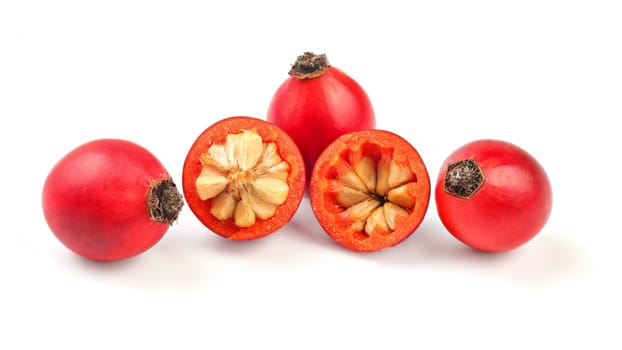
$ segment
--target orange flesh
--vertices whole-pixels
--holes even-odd
[[[416,150],[406,141],[397,135],[386,131],[370,130],[347,134],[330,145],[321,156],[316,164],[311,181],[311,199],[313,211],[321,225],[330,236],[343,246],[358,251],[375,251],[398,244],[410,235],[419,226],[427,210],[430,194],[430,183],[426,167]],[[357,222],[357,218],[347,215],[348,208],[341,204],[339,197],[343,192],[344,182],[348,188],[355,187],[357,191],[363,191],[359,182],[366,183],[368,203],[362,203],[376,209],[366,211],[366,223],[373,222],[377,224],[366,227]],[[364,158],[371,158],[379,169],[392,169],[383,175],[380,170],[367,181],[365,176],[358,176],[360,182],[353,178],[351,169],[355,168]],[[382,220],[376,220],[372,215],[380,216],[384,212],[388,212],[395,206],[400,207],[399,212],[404,214],[392,218],[394,228],[387,227]],[[400,187],[401,196],[389,196],[389,189]]]

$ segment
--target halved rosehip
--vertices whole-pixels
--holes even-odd
[[[244,240],[257,238],[270,234],[288,222],[297,210],[304,194],[305,178],[304,162],[296,145],[286,133],[276,126],[266,121],[249,117],[231,117],[222,120],[207,128],[196,140],[189,151],[185,160],[183,171],[183,190],[186,201],[191,210],[206,227],[224,237],[235,240]]]
[[[396,245],[412,234],[422,221],[427,210],[430,196],[430,180],[425,164],[415,148],[403,138],[391,132],[380,130],[369,130],[350,133],[342,136],[328,146],[318,159],[314,168],[310,183],[310,196],[312,209],[320,224],[328,234],[340,244],[353,250],[370,252]]]

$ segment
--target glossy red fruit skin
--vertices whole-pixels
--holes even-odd
[[[67,154],[52,168],[45,181],[42,197],[43,210],[48,226],[61,243],[77,254],[89,259],[100,261],[112,261],[132,257],[145,251],[158,242],[169,228],[168,224],[151,220],[147,204],[147,194],[152,183],[170,177],[158,159],[143,147],[128,141],[116,139],[100,139],[83,144]]]
[[[303,157],[307,171],[307,179],[310,179],[311,173],[316,160],[326,147],[340,136],[355,131],[371,129],[375,128],[375,116],[371,102],[368,96],[361,86],[355,80],[339,69],[331,66],[320,76],[308,79],[301,79],[293,77],[288,78],[277,90],[273,96],[267,114],[267,119],[283,129],[296,143]]]
[[[552,209],[552,190],[550,181],[544,169],[536,159],[524,150],[514,144],[499,140],[484,139],[471,142],[454,151],[445,161],[438,176],[435,188],[435,198],[438,214],[446,229],[456,238],[465,244],[478,250],[490,252],[502,252],[517,248],[533,238],[546,224]],[[465,199],[454,196],[445,191],[444,181],[448,165],[462,160],[474,158],[483,172],[485,181],[480,189],[471,198]]]

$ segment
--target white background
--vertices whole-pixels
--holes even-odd
[[[142,348],[269,348],[273,349],[374,348],[563,348],[619,348],[620,296],[621,192],[619,123],[622,112],[622,13],[619,1],[355,1],[219,1],[7,1],[0,2],[0,146],[2,170],[0,257],[0,349],[63,347],[67,349]],[[334,244],[315,222],[306,199],[289,226],[259,241],[229,242],[206,230],[187,208],[162,241],[142,256],[116,263],[93,263],[66,251],[48,229],[41,211],[41,189],[48,171],[60,157],[83,142],[102,137],[125,138],[141,144],[158,156],[179,184],[184,156],[197,135],[213,122],[232,115],[264,117],[270,99],[297,55],[305,51],[326,52],[332,64],[353,76],[368,92],[376,111],[378,128],[395,131],[411,142],[426,161],[433,183],[444,158],[459,145],[483,137],[503,139],[523,147],[540,161],[550,176],[554,192],[554,210],[544,230],[524,247],[502,254],[480,254],[458,243],[441,226],[432,200],[423,225],[403,244],[376,254],[355,254]]]

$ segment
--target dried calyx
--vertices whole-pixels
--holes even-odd
[[[468,199],[475,195],[485,182],[485,177],[479,165],[475,159],[472,158],[449,164],[444,179],[444,191],[456,197],[464,199]]]
[[[154,221],[171,225],[172,223],[176,221],[183,206],[183,199],[175,184],[170,177],[165,177],[167,178],[152,183],[147,194],[147,205],[151,219]]]
[[[274,215],[278,207],[286,201],[290,190],[286,180],[289,174],[289,165],[279,156],[276,144],[272,142],[264,143],[262,138],[255,130],[245,130],[240,133],[227,135],[225,144],[214,144],[201,157],[202,170],[195,183],[196,189],[200,199],[205,200],[212,199],[211,208],[211,214],[219,220],[233,219],[236,226],[241,227],[249,227],[254,225],[257,219],[266,220]]]
[[[314,78],[320,76],[326,72],[330,68],[330,64],[325,54],[317,55],[311,52],[306,52],[302,55],[298,56],[297,60],[292,66],[288,74],[293,77],[299,79],[309,79]]]
[[[396,218],[409,216],[409,210],[415,206],[416,198],[411,190],[417,180],[415,175],[406,164],[400,164],[392,157],[383,156],[379,159],[360,153],[353,152],[346,157],[347,162],[338,164],[335,169],[336,178],[330,181],[337,203],[344,209],[339,215],[352,222],[352,228],[363,233],[368,236],[375,232],[390,233],[396,229]],[[394,153],[385,151],[385,155]]]

